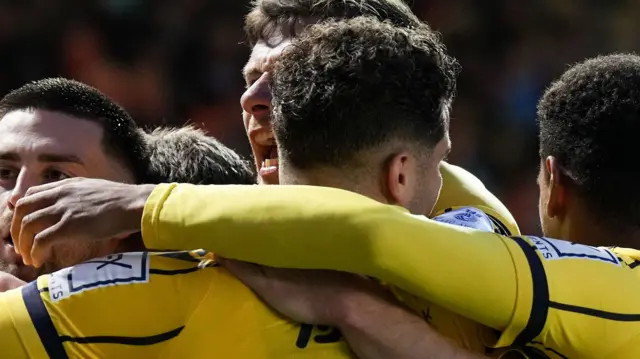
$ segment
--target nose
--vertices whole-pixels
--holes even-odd
[[[24,197],[28,189],[34,186],[40,185],[42,181],[38,180],[37,176],[31,176],[26,170],[22,169],[17,179],[14,187],[11,193],[8,206],[12,210],[15,208],[17,201]]]
[[[270,77],[268,73],[263,73],[260,78],[249,87],[241,97],[241,105],[244,111],[249,114],[258,119],[267,118],[271,110],[271,100]]]

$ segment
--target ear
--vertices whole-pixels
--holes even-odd
[[[557,217],[561,219],[565,215],[567,204],[567,189],[564,176],[561,173],[556,160],[554,156],[550,156],[545,159],[544,163],[547,183],[548,198],[546,206],[547,215],[551,218]]]
[[[392,156],[387,163],[385,184],[388,203],[402,206],[407,208],[413,198],[416,184],[416,169],[417,164],[415,159],[407,152],[400,152]]]

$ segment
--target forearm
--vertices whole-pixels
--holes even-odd
[[[154,204],[145,209],[143,236],[148,248],[175,249],[203,248],[225,257],[274,267],[339,270],[378,278],[485,325],[501,330],[508,325],[515,304],[516,290],[513,261],[502,239],[494,234],[477,232],[420,219],[392,206],[386,206],[367,198],[349,192],[325,188],[297,186],[198,186],[180,185],[173,188],[165,186],[152,194]],[[468,281],[471,274],[478,276],[479,280]],[[494,283],[492,290],[487,290],[486,282]]]
[[[472,353],[458,347],[438,333],[420,317],[404,308],[379,297],[365,296],[357,300],[351,299],[349,309],[344,316],[340,328],[351,348],[360,359],[385,359],[389,358],[402,359],[480,359],[486,357]]]

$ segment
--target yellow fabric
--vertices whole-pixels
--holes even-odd
[[[528,349],[541,351],[551,358],[567,357],[578,358],[619,358],[624,353],[628,357],[640,357],[640,345],[628,345],[640,333],[639,272],[633,269],[640,253],[636,251],[602,249],[534,237],[509,237],[438,223],[391,206],[387,206],[350,192],[327,188],[299,186],[219,186],[159,185],[147,203],[142,225],[145,243],[150,247],[169,248],[182,246],[178,238],[188,238],[190,246],[200,246],[228,258],[243,260],[278,267],[340,270],[374,277],[397,286],[401,289],[502,332],[497,346],[528,344]]]
[[[440,171],[443,179],[443,186],[431,216],[434,217],[456,208],[470,206],[480,209],[491,217],[493,229],[496,233],[505,234],[519,234],[519,230],[514,218],[504,205],[489,191],[479,179],[461,167],[442,162],[440,167]],[[480,353],[486,353],[486,347],[495,343],[497,339],[495,331],[439,306],[401,290],[392,287],[397,298],[416,312],[421,314],[429,324],[440,333],[456,342],[461,347]],[[492,352],[490,356],[501,357],[501,352]]]
[[[46,309],[46,315],[33,322],[26,309],[17,310],[29,299],[19,295],[7,298],[7,293],[0,295],[1,308],[9,308],[0,313],[0,341],[3,358],[47,358],[35,329],[39,325],[41,337],[52,338],[57,345],[61,343],[69,358],[211,358],[277,358],[344,359],[352,357],[344,341],[328,329],[303,326],[280,317],[263,304],[249,289],[220,267],[205,267],[213,262],[201,251],[161,254],[128,253],[95,260],[40,278],[35,296]],[[42,330],[49,318],[53,324],[50,331]],[[113,260],[134,268],[129,269],[113,264]],[[330,338],[325,345],[318,337]],[[115,279],[120,282],[108,284],[104,282]],[[15,319],[10,323],[6,318],[11,316]]]
[[[204,186],[166,184],[157,186],[146,203],[142,224],[143,238],[147,247],[165,249],[199,246],[224,256],[279,267],[320,268],[325,267],[373,276],[427,300],[446,294],[424,292],[425,277],[443,284],[469,278],[464,268],[472,268],[474,261],[463,260],[464,254],[475,251],[486,256],[503,253],[502,260],[492,261],[486,265],[500,273],[508,273],[512,266],[510,256],[501,240],[493,233],[479,232],[424,220],[422,216],[412,216],[399,207],[386,206],[368,198],[349,192],[336,189],[307,186],[276,186],[265,188],[258,186]],[[515,296],[515,282],[507,279],[495,285],[501,285],[504,292],[487,299],[492,305],[509,308],[507,315],[496,318],[491,314],[482,314],[493,327],[505,327],[508,323]],[[447,237],[439,244],[448,248],[455,244],[466,247],[466,251],[443,254],[425,246],[430,242],[422,242],[424,237]],[[432,270],[436,263],[460,261],[461,269],[442,273]],[[477,294],[484,297],[482,286],[478,281],[471,286],[478,289]],[[450,287],[451,293],[465,294],[465,288]],[[421,235],[415,236],[416,222],[420,225]],[[473,307],[465,300],[459,305],[468,308]],[[469,232],[484,240],[470,239]],[[482,313],[483,300],[475,309]],[[318,250],[313,256],[303,255]],[[387,235],[395,240],[388,243]],[[478,256],[484,266],[484,257]],[[304,250],[299,245],[309,245]]]
[[[21,359],[50,359],[41,343],[37,333],[31,322],[21,294],[21,289],[20,288],[0,293],[0,352],[2,358]]]
[[[508,235],[516,235],[520,234],[518,226],[512,215],[500,200],[488,190],[480,180],[471,173],[460,167],[445,162],[441,162],[440,170],[443,180],[443,185],[437,202],[432,213],[432,217],[442,214],[446,210],[450,208],[468,206],[479,208],[493,217],[508,229],[508,233],[500,233]]]

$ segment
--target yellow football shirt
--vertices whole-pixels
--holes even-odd
[[[492,194],[485,187],[480,180],[462,168],[443,162],[440,168],[443,179],[443,187],[437,203],[434,208],[433,214],[440,221],[462,225],[474,224],[463,217],[474,218],[461,211],[474,211],[460,206],[472,206],[482,209],[489,221],[487,230],[506,235],[519,234],[519,230],[513,217],[502,203]],[[435,329],[441,334],[451,339],[461,347],[477,353],[486,353],[487,347],[497,340],[495,331],[437,305],[394,287],[390,285],[390,288],[397,298],[408,307],[421,316]],[[492,356],[500,357],[500,353],[496,352]],[[458,220],[454,217],[463,218],[462,220]]]
[[[148,200],[142,223],[144,243],[153,248],[170,248],[183,245],[178,238],[189,238],[189,245],[202,247],[226,257],[278,267],[340,270],[374,277],[501,332],[496,347],[525,346],[533,353],[553,358],[617,358],[640,357],[640,347],[635,340],[640,333],[640,278],[636,268],[640,252],[629,250],[597,248],[557,240],[534,237],[510,237],[435,222],[392,206],[387,206],[357,194],[336,189],[305,186],[217,186],[159,185]]]
[[[213,358],[308,358],[312,359],[353,358],[339,332],[329,328],[301,325],[280,317],[258,299],[250,290],[224,269],[214,266],[204,251],[168,253],[125,253],[92,260],[43,277],[21,288],[0,294],[0,350],[3,358],[20,359],[63,358]]]
[[[459,167],[444,163],[440,167],[443,178],[443,188],[433,213],[442,221],[457,221],[456,224],[463,225],[472,224],[465,217],[473,219],[473,215],[469,216],[461,212],[466,210],[458,206],[467,205],[482,208],[490,222],[490,228],[485,229],[502,234],[518,234],[518,228],[512,216],[501,202],[485,188],[481,181],[468,172]],[[394,287],[389,286],[396,297],[408,307],[421,316],[441,334],[451,339],[461,347],[477,353],[486,353],[487,347],[497,340],[495,331],[437,305]],[[464,219],[462,221],[458,220],[453,216]],[[495,353],[491,355],[499,356],[499,354]]]
[[[507,235],[514,234],[519,234],[517,225],[512,215],[502,203],[490,192],[486,188],[481,181],[463,168],[442,162],[440,167],[440,171],[443,179],[443,186],[438,200],[433,210],[432,214],[438,221],[481,229]],[[391,286],[396,297],[415,312],[419,314],[435,329],[441,334],[451,339],[461,347],[477,353],[486,353],[486,347],[496,341],[496,332],[490,328],[481,325],[435,304]],[[501,353],[495,352],[491,356],[500,357]],[[482,209],[483,213],[479,213],[474,208]]]

